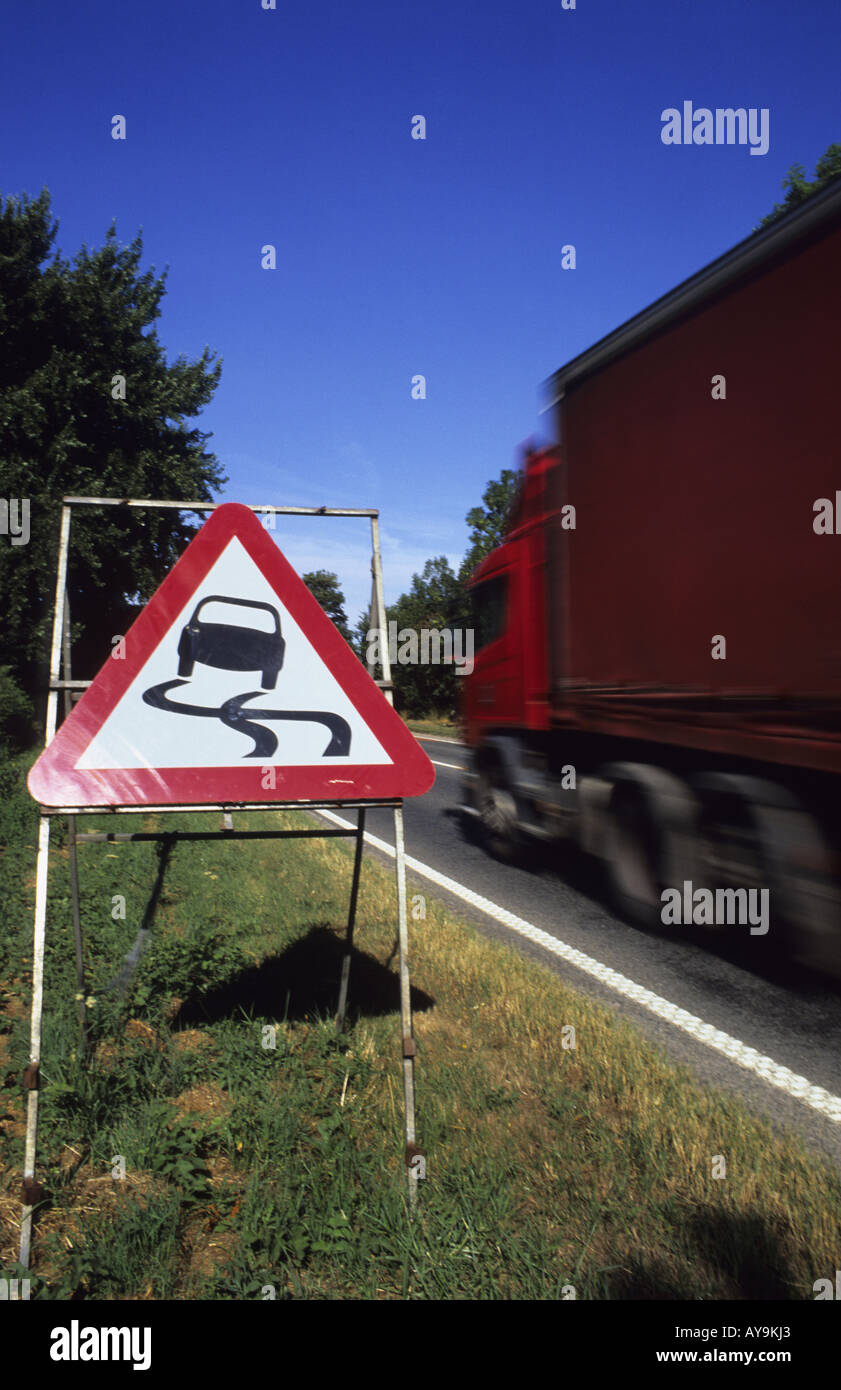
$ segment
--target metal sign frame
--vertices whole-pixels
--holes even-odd
[[[350,898],[335,1025],[341,1032],[345,1021],[367,809],[377,807],[394,811],[402,1065],[404,1101],[404,1151],[410,1214],[416,1206],[418,1178],[426,1166],[416,1160],[422,1153],[416,1143],[414,1075],[415,1043],[413,1039],[408,951],[407,899],[402,798],[361,800],[357,798],[344,801],[223,802],[195,805],[72,806],[40,807],[33,942],[33,969],[29,1061],[22,1078],[28,1094],[21,1223],[20,1265],[29,1269],[33,1213],[43,1194],[35,1178],[42,1032],[44,965],[51,817],[66,816],[77,985],[80,1043],[83,1055],[87,1049],[84,952],[79,904],[77,844],[131,841],[228,840],[354,837],[355,845]],[[45,749],[56,735],[59,693],[63,694],[65,718],[91,681],[73,679],[71,667],[70,616],[67,575],[72,509],[79,506],[140,508],[151,507],[198,513],[211,512],[226,504],[191,501],[64,496],[61,515],[45,736]],[[122,815],[138,813],[223,812],[223,829],[212,831],[99,832],[78,834],[75,819],[81,815]],[[349,829],[275,830],[236,831],[231,818],[233,811],[319,810],[338,807],[357,810],[357,827]],[[258,515],[334,516],[370,518],[372,540],[370,627],[386,631],[377,509],[313,508],[260,504],[247,507]],[[379,642],[382,678],[373,678],[393,706],[393,691],[387,643]]]

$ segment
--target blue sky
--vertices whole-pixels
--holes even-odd
[[[145,267],[170,268],[158,332],[169,356],[198,357],[206,343],[224,359],[220,388],[199,421],[230,478],[223,499],[296,505],[375,506],[381,510],[386,597],[393,600],[428,557],[445,553],[456,566],[467,544],[465,514],[529,436],[545,434],[549,420],[538,415],[541,383],[566,361],[746,235],[781,196],[781,179],[792,161],[813,168],[828,143],[841,140],[841,9],[836,0],[709,0],[706,4],[581,0],[566,11],[559,0],[306,3],[282,0],[266,11],[259,0],[127,0],[120,4],[5,1],[0,26],[0,77],[4,94],[0,194],[51,192],[62,253],[100,244],[112,219],[124,243],[142,229]],[[364,522],[279,520],[276,537],[295,568],[338,571],[353,623],[369,594],[369,538]],[[699,105],[769,108],[770,150],[757,157],[745,146],[665,146],[660,139],[663,108]],[[427,399],[411,400],[411,377],[426,376]],[[561,247],[576,245],[577,269],[562,270]],[[277,247],[277,270],[261,269],[260,250]],[[126,140],[111,139],[113,115],[126,116]],[[411,139],[411,119],[425,116],[427,139]]]

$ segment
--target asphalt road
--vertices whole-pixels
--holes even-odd
[[[795,1128],[809,1144],[829,1155],[841,1170],[841,1012],[841,985],[809,974],[774,956],[768,937],[751,937],[745,927],[729,942],[648,933],[617,919],[601,899],[597,866],[588,859],[557,848],[525,867],[496,862],[482,847],[459,814],[463,749],[453,742],[420,739],[436,768],[436,784],[426,796],[404,802],[406,855],[552,937],[567,956],[582,951],[589,961],[574,963],[495,920],[488,912],[410,870],[410,893],[422,892],[446,902],[457,914],[548,966],[569,984],[630,1019],[673,1060],[687,1064],[701,1082],[737,1093],[749,1107],[779,1125]],[[365,830],[393,846],[393,814],[389,811],[368,811]],[[366,847],[366,852],[388,859],[382,851]],[[804,1094],[803,1079],[817,1090]],[[764,1078],[774,1074],[783,1087]],[[694,1017],[689,1026],[681,1010]],[[722,1042],[722,1032],[737,1043]],[[706,1039],[718,1037],[718,1048]]]

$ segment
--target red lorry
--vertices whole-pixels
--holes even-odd
[[[556,425],[554,448],[528,452],[505,540],[470,577],[476,652],[472,673],[464,679],[462,713],[469,756],[465,800],[495,853],[512,855],[533,839],[571,838],[602,859],[613,900],[633,920],[657,922],[677,888],[689,910],[698,889],[714,891],[728,918],[703,924],[736,931],[741,890],[768,890],[771,931],[800,959],[841,974],[839,791],[841,787],[841,463],[835,392],[841,390],[841,180],[836,180],[784,218],[748,238],[559,370],[547,385]]]

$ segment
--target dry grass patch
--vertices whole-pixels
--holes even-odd
[[[215,1119],[230,1113],[233,1107],[232,1098],[218,1082],[204,1082],[190,1088],[173,1098],[169,1098],[168,1103],[172,1104],[180,1117],[207,1117]]]
[[[208,1033],[196,1028],[188,1028],[171,1034],[172,1045],[177,1052],[197,1051],[203,1049],[214,1049],[213,1039]]]

